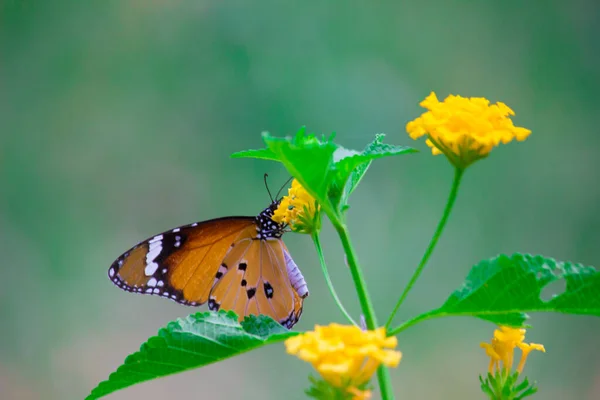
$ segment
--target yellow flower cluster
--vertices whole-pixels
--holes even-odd
[[[401,357],[401,352],[393,350],[397,345],[397,337],[386,337],[385,327],[374,330],[362,330],[356,326],[347,326],[334,323],[328,326],[315,326],[315,330],[287,339],[285,343],[287,352],[297,356],[301,359],[312,364],[319,373],[331,386],[345,390],[352,395],[354,399],[369,398],[371,392],[360,389],[371,380],[371,378],[381,364],[390,367],[395,367],[399,364]]]
[[[313,197],[306,191],[296,179],[294,179],[286,197],[285,195],[271,219],[280,224],[288,224],[294,232],[303,233],[310,233],[319,229],[318,222],[318,213],[320,208]]]
[[[522,329],[500,326],[500,329],[495,330],[491,343],[481,343],[481,347],[485,349],[486,353],[490,358],[489,371],[492,374],[501,370],[501,363],[504,370],[511,370],[513,365],[514,351],[516,347],[520,348],[522,353],[520,361],[516,370],[521,373],[525,365],[526,360],[530,352],[534,350],[545,352],[544,346],[540,344],[530,343],[524,343],[526,330]]]
[[[433,91],[420,105],[428,110],[419,117],[407,124],[406,129],[410,137],[415,140],[424,135],[428,135],[427,144],[431,148],[434,155],[445,154],[452,164],[460,168],[465,168],[476,160],[486,157],[494,147],[502,143],[506,144],[513,140],[524,141],[532,131],[522,127],[515,127],[510,117],[514,115],[513,110],[503,103],[490,104],[489,100],[482,98],[465,98],[460,96],[450,95],[441,103]]]

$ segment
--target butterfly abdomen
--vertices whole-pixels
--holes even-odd
[[[284,256],[287,270],[291,285],[296,291],[301,298],[306,298],[309,294],[307,284],[300,270],[287,251],[288,250],[284,250]]]

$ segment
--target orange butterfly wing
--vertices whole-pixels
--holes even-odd
[[[265,240],[258,240],[248,238],[236,243],[235,249],[228,253],[223,263],[229,266],[210,293],[209,300],[209,308],[214,310],[222,308],[235,311],[238,315],[259,314],[268,314],[285,326],[291,327],[298,321],[302,312],[303,298],[309,295],[302,277],[303,288],[290,279],[285,253],[290,254],[281,239],[272,238]]]
[[[216,274],[225,255],[240,234],[251,226],[256,234],[256,227],[253,217],[232,217],[206,221],[173,229],[143,241],[119,257],[109,268],[109,277],[117,286],[126,291],[163,296],[187,305],[199,305],[206,302]]]
[[[284,229],[271,221],[273,204],[257,217],[228,217],[192,224],[164,232],[138,244],[118,258],[109,269],[109,278],[121,289],[132,292],[162,296],[187,305],[196,306],[207,302],[210,310],[224,309],[235,311],[241,319],[248,314],[267,314],[289,328],[297,322],[302,312],[303,300],[308,294],[304,280],[280,237]]]

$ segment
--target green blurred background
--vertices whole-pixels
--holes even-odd
[[[600,90],[599,4],[593,1],[452,1],[348,2],[155,0],[49,1],[4,0],[0,9],[0,269],[0,399],[81,399],[163,324],[196,311],[159,298],[123,293],[109,282],[106,269],[118,255],[139,240],[178,225],[225,215],[255,214],[269,203],[261,178],[267,171],[275,188],[289,177],[279,165],[262,161],[229,159],[230,152],[261,146],[260,131],[286,136],[305,124],[312,132],[337,132],[338,142],[359,150],[379,132],[385,132],[389,143],[417,146],[422,153],[376,162],[352,200],[349,222],[380,320],[389,312],[425,248],[442,211],[453,172],[444,158],[430,156],[423,142],[413,144],[404,131],[406,122],[422,113],[418,104],[432,89],[442,98],[451,93],[505,102],[517,112],[515,123],[534,131],[526,142],[500,148],[467,172],[454,214],[427,270],[400,312],[399,320],[436,307],[459,285],[473,263],[501,252],[533,252],[592,265],[600,263],[598,94]],[[428,321],[402,334],[398,341],[405,358],[391,376],[399,399],[481,399],[477,375],[486,371],[488,361],[478,343],[490,339],[494,326],[473,318]],[[108,397],[114,399],[213,398],[301,399],[311,368],[274,345],[209,367],[142,384]],[[536,399],[600,399],[600,321],[595,318],[534,314],[527,340],[545,344],[548,353],[532,355],[525,370],[542,388]],[[309,238],[290,233],[285,240],[312,289],[297,329],[310,329],[316,324],[343,320],[327,292]],[[326,223],[323,240],[332,275],[345,302],[356,315],[359,309],[338,241]]]

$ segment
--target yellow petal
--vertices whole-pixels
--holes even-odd
[[[431,148],[434,155],[445,154],[452,163],[463,168],[477,160],[486,157],[492,149],[502,143],[506,144],[515,139],[519,141],[525,140],[532,131],[525,128],[514,126],[510,117],[515,114],[506,104],[499,102],[492,105],[486,98],[466,98],[459,96],[450,95],[440,103],[435,93],[431,92],[419,105],[428,110],[419,117],[407,123],[406,130],[410,137],[415,140],[427,134],[427,145]]]
[[[287,351],[305,361],[310,362],[321,375],[324,380],[337,387],[347,387],[343,385],[359,386],[369,381],[381,363],[387,366],[394,367],[398,365],[402,356],[400,352],[393,350],[397,345],[397,339],[393,337],[387,337],[385,328],[379,328],[375,330],[363,330],[358,327],[342,325],[333,323],[328,326],[315,326],[314,331],[305,333],[286,340],[286,347]]]

